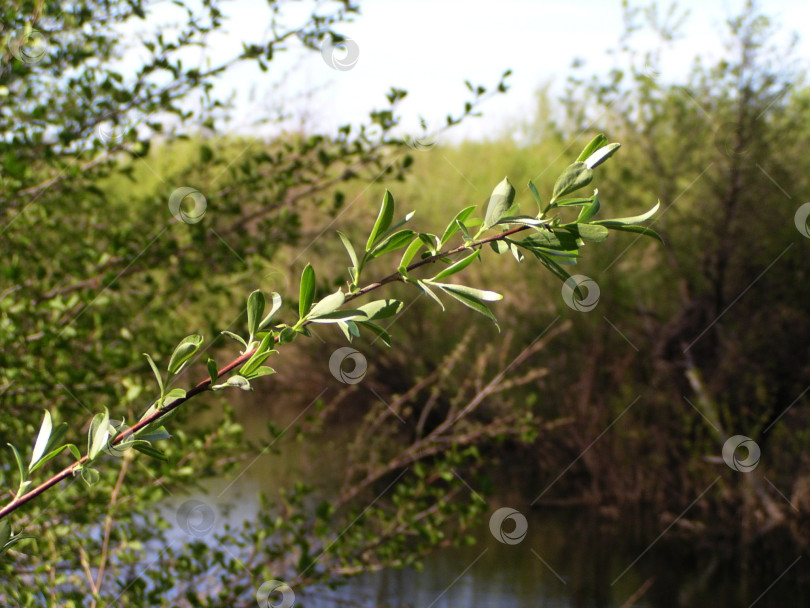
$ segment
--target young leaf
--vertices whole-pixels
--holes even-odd
[[[193,334],[183,339],[173,352],[168,367],[169,374],[174,375],[179,372],[185,362],[193,356],[200,347],[204,339],[202,335]]]
[[[442,279],[457,273],[465,268],[476,259],[478,259],[480,253],[480,249],[456,262],[443,270],[433,277],[430,281],[434,281]]]
[[[268,326],[273,317],[280,308],[282,303],[282,299],[279,293],[273,292],[271,295],[271,300],[272,302],[270,310],[268,313],[260,323],[258,327],[259,331],[260,331]]]
[[[574,234],[585,241],[598,242],[605,240],[608,236],[608,229],[603,226],[595,224],[579,223],[565,225],[565,228],[569,230]]]
[[[403,255],[398,268],[399,272],[404,276],[407,276],[407,268],[419,250],[424,244],[421,240],[418,239],[411,242]]]
[[[544,210],[540,195],[534,183],[530,180],[528,183],[528,186],[538,207],[539,215],[542,215],[544,212]]]
[[[323,324],[335,323],[349,321],[364,320],[368,319],[366,313],[358,309],[341,309],[320,315],[309,319],[312,323]]]
[[[164,461],[168,461],[167,457],[164,453],[148,444],[134,444],[132,447],[136,450],[146,455],[159,460]]]
[[[349,255],[352,265],[352,267],[357,268],[358,266],[358,259],[355,251],[350,241],[346,235],[339,231],[337,233]]]
[[[21,495],[27,487],[28,485],[26,482],[26,472],[24,467],[22,458],[19,452],[15,446],[10,443],[6,444],[12,449],[18,469],[20,477],[20,484],[19,488],[17,492],[17,496]]]
[[[496,224],[502,217],[515,214],[517,210],[513,207],[515,196],[515,190],[508,178],[504,178],[494,189],[490,197],[485,216],[483,226],[484,230],[488,229]]]
[[[34,466],[41,458],[44,454],[47,447],[50,441],[51,433],[53,428],[51,416],[48,410],[45,410],[43,419],[34,447],[28,470],[30,473]]]
[[[307,318],[313,318],[333,312],[342,306],[345,300],[345,295],[339,288],[336,292],[327,296],[317,303],[315,305],[309,313]]]
[[[448,225],[440,241],[440,247],[447,243],[452,236],[459,230],[459,223],[464,223],[475,210],[476,206],[470,206],[458,212],[458,213]]]
[[[218,369],[216,363],[213,359],[209,358],[206,364],[209,374],[211,380],[211,384],[215,383],[218,377]]]
[[[575,162],[583,162],[599,149],[607,145],[608,141],[605,135],[600,133],[590,141],[588,145],[583,150]]]
[[[249,378],[250,380],[258,378],[264,376],[274,374],[277,372],[273,368],[266,366],[260,366],[255,370],[250,373]]]
[[[157,382],[159,386],[161,397],[164,393],[163,381],[161,376],[155,363],[149,354],[143,353],[147,359],[150,366],[156,378]]]
[[[652,218],[658,210],[660,206],[660,201],[658,201],[650,210],[640,215],[622,218],[612,218],[598,221],[593,223],[595,223],[611,227],[617,225],[629,225],[638,224]]]
[[[311,307],[314,299],[315,287],[315,272],[309,262],[303,270],[300,284],[299,307],[299,318],[305,318]]]
[[[266,302],[264,294],[260,290],[256,290],[249,295],[247,303],[247,316],[249,336],[251,341],[259,331],[260,322],[265,308]]]
[[[239,388],[246,391],[251,391],[252,389],[248,380],[244,377],[240,375],[236,375],[229,377],[225,384]]]
[[[445,308],[442,302],[439,298],[428,286],[426,282],[421,280],[417,280],[417,285],[426,293],[437,302],[444,312]]]
[[[616,225],[610,224],[601,224],[610,230],[614,230],[627,232],[640,234],[652,237],[664,244],[663,238],[658,233],[652,229],[645,227],[634,225],[626,225],[620,224]]]
[[[457,290],[449,289],[449,287],[458,287],[454,285],[440,285],[443,291],[464,305],[481,314],[489,319],[498,327],[499,327],[497,320],[490,310],[483,303],[479,298]]]
[[[384,299],[370,302],[359,307],[358,310],[366,313],[368,321],[382,319],[391,317],[399,313],[403,306],[403,302],[393,299]]]
[[[162,407],[166,407],[170,405],[174,402],[180,399],[184,399],[186,396],[186,391],[181,388],[174,388],[169,391],[165,396],[162,402]]]
[[[366,252],[369,252],[376,245],[377,241],[389,228],[392,222],[394,211],[394,200],[390,192],[386,189],[379,213],[366,245]]]
[[[220,333],[237,341],[246,349],[248,345],[243,338],[232,332],[223,329]]]
[[[93,461],[106,445],[110,434],[109,413],[106,407],[103,414],[97,414],[93,419],[88,436],[88,459]]]
[[[462,294],[466,296],[486,301],[497,301],[503,299],[502,295],[495,292],[483,290],[461,285],[453,284],[435,283],[435,285],[441,288],[446,292],[451,291]]]
[[[591,182],[593,177],[593,172],[582,162],[576,162],[569,166],[558,178],[553,188],[551,203],[555,203],[559,198],[577,190],[585,186]]]
[[[387,253],[408,245],[416,234],[413,230],[405,229],[398,232],[393,233],[377,245],[374,248],[369,254],[370,258],[375,258]]]
[[[576,222],[579,223],[584,223],[590,221],[598,212],[600,208],[600,204],[598,196],[598,191],[595,191],[593,197],[591,197],[591,203],[582,208]]]
[[[81,475],[82,479],[88,486],[92,487],[100,481],[100,475],[96,469],[90,467],[84,466],[81,470]]]
[[[593,169],[603,163],[615,153],[620,148],[621,144],[617,143],[613,143],[600,148],[588,157],[584,162],[589,169]]]
[[[390,336],[385,329],[374,323],[366,321],[358,323],[362,326],[370,330],[389,348],[391,347],[391,340]]]
[[[47,453],[40,459],[31,467],[29,467],[29,473],[32,473],[36,471],[58,455],[67,448],[71,447],[67,445],[63,445]]]

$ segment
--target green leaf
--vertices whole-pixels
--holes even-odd
[[[645,227],[634,225],[624,225],[600,224],[611,230],[621,231],[640,234],[652,237],[664,244],[664,240],[657,232],[652,229]]]
[[[598,221],[593,223],[595,223],[606,226],[613,227],[617,225],[629,225],[638,224],[652,218],[658,210],[660,206],[660,201],[658,201],[650,210],[640,215],[622,218],[612,218]]]
[[[454,284],[436,283],[432,283],[447,292],[448,290],[485,301],[498,301],[504,298],[502,295],[492,291],[482,290],[462,285]]]
[[[299,318],[305,318],[311,307],[314,299],[315,287],[315,272],[309,262],[303,270],[300,284],[299,307]]]
[[[560,207],[583,206],[587,206],[593,203],[593,196],[585,198],[576,198],[564,199],[557,201],[555,206]]]
[[[598,242],[604,241],[608,236],[608,229],[603,226],[595,224],[577,223],[565,225],[565,228],[569,230],[574,234],[585,241]]]
[[[248,345],[243,338],[232,332],[223,329],[220,333],[237,341],[242,344],[245,349],[247,349]]]
[[[515,190],[508,178],[504,178],[494,189],[490,197],[485,216],[483,226],[484,230],[488,229],[495,225],[502,217],[509,215],[514,215],[517,211],[514,205],[515,194]]]
[[[6,546],[11,536],[11,532],[10,525],[8,519],[2,519],[0,522],[0,555],[4,554]]]
[[[279,293],[273,292],[271,295],[271,300],[272,302],[270,310],[266,316],[262,320],[258,327],[259,330],[266,328],[276,313],[280,308],[282,303],[282,299]]]
[[[403,255],[398,268],[399,272],[404,276],[407,276],[407,268],[411,263],[416,254],[423,245],[424,243],[418,239],[412,241]]]
[[[509,247],[508,243],[507,243],[502,240],[498,240],[496,241],[492,241],[489,243],[491,248],[495,253],[499,255],[508,251]]]
[[[336,323],[340,321],[359,320],[367,320],[367,314],[358,309],[343,309],[330,312],[310,319],[311,323],[323,324]]]
[[[474,206],[470,206],[458,212],[448,225],[440,241],[440,247],[447,243],[452,236],[459,230],[459,223],[464,223],[477,208]]]
[[[374,248],[369,254],[372,259],[410,244],[416,234],[413,230],[405,229],[394,233],[383,240],[377,245]]]
[[[582,162],[576,162],[569,166],[558,178],[553,188],[551,203],[555,203],[559,198],[577,190],[585,186],[591,182],[593,177],[593,172]]]
[[[268,375],[275,374],[276,372],[273,368],[266,366],[262,366],[254,370],[250,373],[249,378],[250,380],[254,379]]]
[[[585,164],[590,170],[602,164],[616,152],[620,148],[621,144],[617,143],[613,143],[602,147],[597,150],[584,161]]]
[[[171,438],[172,436],[163,425],[150,429],[142,429],[142,431],[148,431],[143,433],[139,432],[134,436],[139,440],[148,442],[162,440]],[[135,445],[133,441],[133,447]]]
[[[256,290],[249,295],[247,303],[247,317],[250,342],[256,335],[260,328],[260,324],[266,303],[265,296],[260,290]]]
[[[437,295],[427,286],[426,282],[421,280],[417,280],[417,285],[426,293],[437,302],[443,311],[445,310],[444,305]]]
[[[338,327],[339,327],[349,342],[352,342],[353,338],[359,336],[359,331],[356,323],[352,321],[344,321],[342,320],[337,322]]]
[[[155,363],[149,354],[143,353],[147,359],[150,366],[151,367],[157,381],[160,391],[161,397],[164,393],[164,387],[162,378]]]
[[[349,255],[352,265],[352,267],[357,268],[358,266],[358,259],[355,251],[353,246],[350,241],[346,235],[339,231],[337,233]]]
[[[564,283],[571,278],[570,274],[556,262],[543,253],[535,252],[535,254],[542,263],[556,276]],[[583,295],[578,286],[574,290],[578,298],[582,298]]]
[[[484,304],[481,299],[458,290],[454,289],[450,289],[450,287],[459,287],[454,285],[440,285],[443,291],[459,302],[491,320],[499,328],[497,320],[490,310]]]
[[[376,245],[377,241],[390,227],[393,219],[394,209],[394,199],[390,192],[386,190],[382,201],[379,213],[366,245],[366,252],[369,252]]]
[[[534,183],[530,180],[528,183],[528,186],[538,207],[539,212],[541,215],[544,211],[543,206],[540,195]]]
[[[12,449],[18,469],[20,477],[20,488],[17,493],[18,497],[22,492],[26,486],[26,472],[21,455],[15,446],[10,443],[6,444]]]
[[[240,375],[235,375],[228,378],[225,384],[247,391],[251,391],[252,389],[248,380],[244,377]]]
[[[391,347],[391,340],[390,336],[385,329],[375,323],[364,321],[359,323],[359,325],[370,330],[389,348]]]
[[[539,246],[566,251],[574,251],[578,249],[577,238],[569,231],[562,229],[550,231],[545,230],[536,233],[520,241],[513,241],[522,246]]]
[[[81,460],[81,454],[77,446],[73,444],[68,444],[67,446],[69,451],[70,451],[72,456],[77,460]]]
[[[45,410],[42,423],[37,437],[35,443],[31,459],[28,469],[29,473],[34,466],[42,457],[50,441],[51,433],[53,428],[51,416],[48,410]]]
[[[87,485],[91,487],[97,484],[100,480],[100,475],[96,469],[90,467],[84,466],[81,470],[81,475],[82,479]]]
[[[199,349],[204,340],[203,336],[197,334],[193,334],[183,339],[173,352],[168,367],[169,374],[174,375],[179,372],[187,360],[191,358]]]
[[[605,135],[600,133],[591,140],[578,157],[576,162],[583,162],[591,156],[597,150],[607,145],[608,141]]]
[[[180,399],[184,399],[186,396],[186,391],[181,388],[174,388],[169,391],[165,396],[162,401],[161,407],[164,408],[170,405],[176,401]]]
[[[590,204],[583,207],[576,221],[578,223],[584,223],[590,221],[598,212],[600,208],[600,204],[598,196],[598,191],[595,191]]]
[[[480,256],[480,249],[475,251],[475,252],[444,269],[431,279],[430,280],[431,282],[445,278],[459,272],[465,268]]]
[[[106,445],[110,434],[111,427],[109,423],[109,412],[105,406],[103,414],[97,414],[93,419],[88,436],[88,460],[93,461]]]
[[[399,313],[403,305],[401,301],[393,299],[385,299],[370,302],[357,308],[366,314],[368,321],[382,319],[392,317]]]
[[[314,306],[307,316],[307,318],[315,318],[332,312],[340,308],[343,304],[345,300],[345,295],[339,288],[336,292],[327,296],[317,303]]]
[[[136,450],[146,455],[159,460],[164,461],[168,461],[167,456],[161,451],[157,449],[150,445],[144,444],[134,444],[132,447]]]
[[[274,350],[269,350],[269,346],[274,337],[268,333],[264,338],[254,353],[244,365],[239,369],[239,374],[247,376],[264,363],[265,360],[272,354],[278,352]]]
[[[216,362],[213,359],[209,358],[206,364],[212,384],[215,383],[218,377],[218,370]]]
[[[29,468],[29,473],[32,473],[36,471],[58,455],[67,448],[71,447],[67,445],[63,445],[49,452],[44,456],[36,462],[34,466]]]

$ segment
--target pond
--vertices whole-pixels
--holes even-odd
[[[476,544],[442,550],[425,559],[423,569],[390,570],[358,576],[336,590],[296,593],[296,606],[315,608],[350,606],[381,608],[494,608],[498,607],[619,608],[630,606],[653,608],[713,608],[720,607],[777,608],[810,606],[810,558],[796,547],[786,530],[778,530],[743,549],[728,542],[711,541],[711,522],[700,524],[642,507],[626,510],[573,507],[532,509],[526,501],[497,496],[489,498],[490,511],[480,528]],[[277,455],[263,455],[239,475],[216,482],[200,498],[211,504],[226,500],[235,504],[230,520],[251,520],[259,506],[252,498],[258,489],[269,492],[302,475],[313,485],[331,485],[340,466],[339,447],[343,442],[341,429],[330,428],[331,441],[314,442],[287,442]],[[500,513],[502,526],[490,519]],[[245,427],[255,429],[261,425],[251,423]]]

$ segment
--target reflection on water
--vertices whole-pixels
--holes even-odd
[[[785,537],[774,546],[759,545],[742,554],[718,547],[696,550],[694,540],[680,539],[674,530],[660,537],[665,525],[656,530],[653,522],[645,523],[637,516],[621,522],[602,522],[593,511],[575,510],[526,511],[530,528],[524,540],[512,546],[498,542],[488,532],[480,537],[477,545],[446,550],[426,560],[422,571],[402,570],[363,575],[327,597],[302,598],[302,604],[312,608],[351,605],[399,608],[494,608],[498,607],[615,608],[631,605],[652,608],[703,608],[742,607],[773,608],[810,606],[810,556],[802,556]]]
[[[391,570],[357,577],[338,589],[310,593],[296,589],[297,607],[366,606],[376,608],[466,608],[509,607],[622,608],[628,605],[651,608],[777,608],[810,606],[810,555],[803,555],[784,530],[778,530],[743,549],[716,541],[709,521],[704,536],[680,533],[682,526],[649,509],[632,512],[613,512],[608,520],[596,510],[579,508],[532,509],[511,499],[506,503],[526,516],[528,526],[525,537],[513,544],[499,542],[490,531],[489,521],[482,521],[476,545],[446,549],[425,559],[423,570]],[[285,441],[278,454],[264,454],[239,476],[212,484],[200,498],[211,505],[228,502],[235,506],[227,520],[253,520],[257,510],[256,490],[272,493],[292,481],[303,478],[326,493],[340,482],[348,429],[330,427],[329,436],[317,441]],[[497,497],[489,501],[493,512],[502,505]],[[509,541],[509,523],[503,524]]]

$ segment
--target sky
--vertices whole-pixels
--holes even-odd
[[[400,107],[404,132],[418,134],[419,116],[424,117],[430,129],[441,127],[448,112],[458,114],[469,94],[463,82],[470,79],[474,84],[495,85],[505,69],[512,69],[509,93],[489,99],[481,109],[485,115],[453,129],[450,139],[498,137],[510,122],[532,116],[536,92],[543,83],[551,83],[552,91],[560,94],[574,58],[584,59],[590,74],[606,74],[618,61],[606,51],[617,47],[623,28],[620,0],[581,0],[569,3],[534,0],[366,0],[354,22],[342,25],[338,29],[353,41],[351,56],[338,48],[335,57],[351,69],[335,69],[320,55],[297,48],[277,56],[266,74],[249,65],[232,71],[217,85],[220,93],[234,92],[238,110],[233,130],[251,131],[252,119],[271,108],[282,106],[296,117],[288,126],[303,120],[307,126],[330,130],[347,122],[360,123],[371,109],[386,107],[384,95],[392,85],[410,92]],[[688,0],[678,4],[690,14],[682,30],[683,37],[666,48],[657,77],[673,80],[686,74],[696,54],[714,60],[723,54],[722,37],[725,19],[737,13],[745,3],[741,0]],[[226,34],[210,36],[207,52],[213,57],[237,54],[243,40],[257,41],[266,38],[269,13],[264,0],[234,0],[225,8],[229,18]],[[810,1],[771,0],[760,5],[782,27],[785,40],[793,30],[800,34],[799,58],[810,59],[810,45],[800,29],[810,25]],[[636,35],[635,46],[654,48],[658,41],[652,33]],[[295,13],[311,5],[303,2],[283,12],[291,21],[304,16]]]

